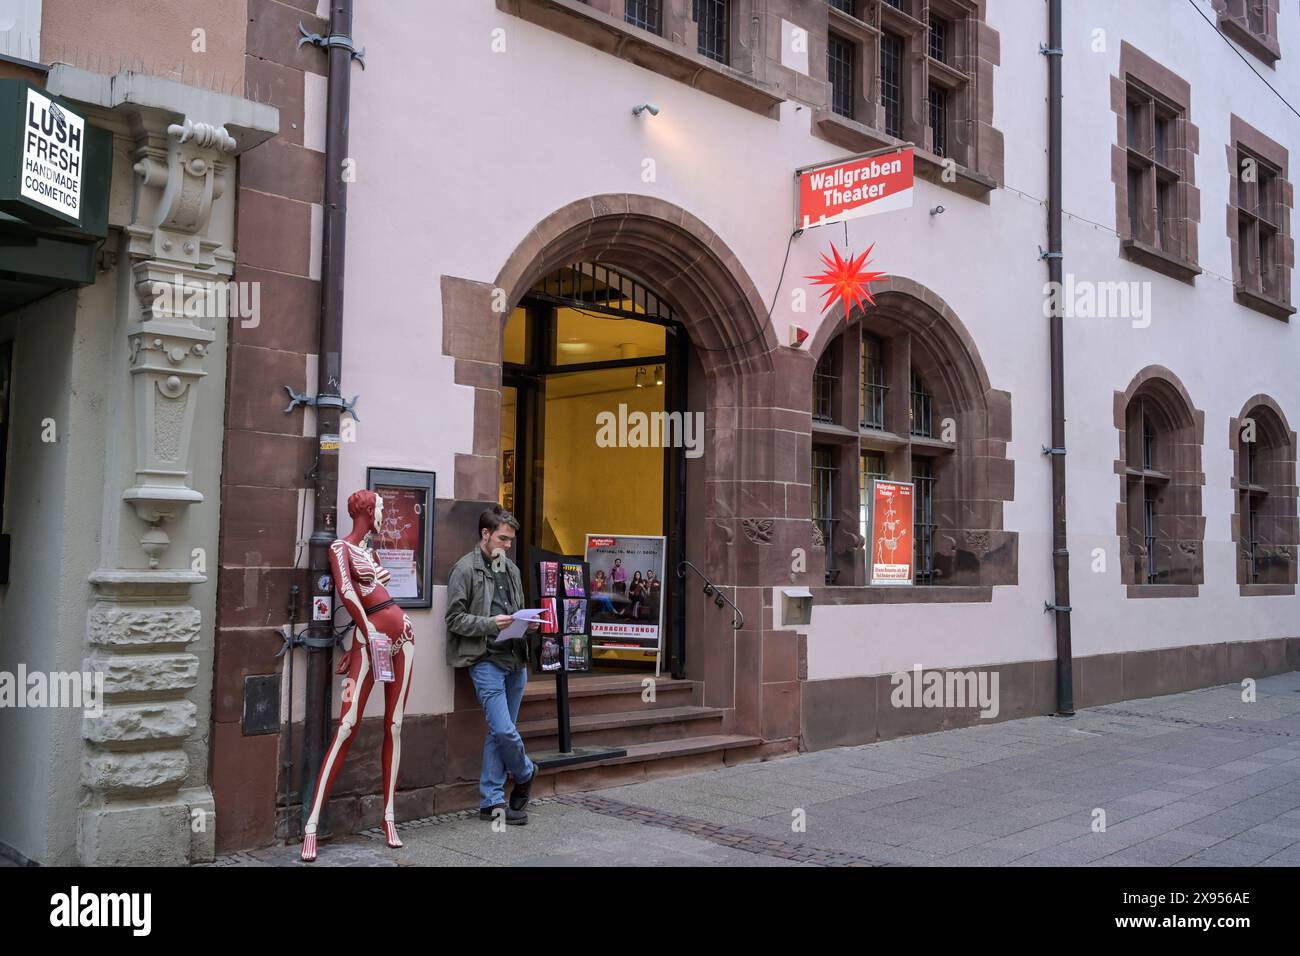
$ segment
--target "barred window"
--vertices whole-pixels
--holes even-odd
[[[932,396],[927,390],[919,374],[914,369],[911,374],[911,399],[910,434],[919,437],[932,437],[932,422],[933,400]]]
[[[855,100],[853,87],[856,71],[856,47],[852,42],[837,34],[831,32],[828,39],[828,78],[831,88],[831,104],[833,112],[850,118],[854,116]]]
[[[815,447],[813,451],[812,477],[813,481],[813,518],[820,530],[824,544],[826,556],[825,581],[829,584],[834,582],[838,574],[835,564],[835,551],[834,546],[836,526],[834,490],[839,477],[833,449]]]
[[[929,56],[943,63],[947,63],[948,27],[948,22],[932,15],[930,19],[929,36]]]
[[[1296,548],[1300,533],[1300,522],[1296,515],[1295,474],[1295,454],[1290,428],[1270,404],[1257,404],[1244,410],[1235,430],[1237,512],[1234,520],[1238,546],[1238,585],[1294,585],[1296,580]]]
[[[947,156],[948,93],[944,88],[932,84],[929,90],[929,125],[932,136],[932,152],[941,157]]]
[[[628,23],[656,34],[662,34],[662,0],[625,0],[625,19]]]
[[[1118,461],[1121,484],[1122,545],[1125,562],[1120,576],[1124,584],[1141,589],[1149,585],[1199,585],[1203,580],[1204,521],[1201,515],[1200,440],[1194,411],[1177,379],[1148,375],[1130,389],[1117,425],[1122,427],[1123,460]]]
[[[883,343],[875,336],[862,334],[860,348],[862,376],[860,395],[860,427],[884,430],[885,426],[885,416],[886,396],[888,388],[883,359]]]
[[[903,111],[902,88],[902,68],[903,42],[901,38],[894,34],[886,32],[881,35],[880,58],[880,89],[881,101],[884,111],[884,130],[887,134],[896,138],[902,138],[902,115]]]
[[[835,386],[838,380],[838,376],[835,371],[835,357],[833,349],[827,349],[817,364],[814,373],[814,396],[813,419],[822,422],[832,422],[834,418],[834,404]]]
[[[698,49],[701,54],[711,59],[726,64],[729,59],[728,36],[728,26],[730,15],[729,0],[694,0],[694,18],[698,27]]]
[[[1179,185],[1187,176],[1185,150],[1178,149],[1176,122],[1184,113],[1180,108],[1148,92],[1143,88],[1130,84],[1126,103],[1127,161],[1127,197],[1131,238],[1180,259],[1188,258],[1188,224],[1180,208]],[[1149,215],[1154,210],[1154,221]]]
[[[914,584],[931,584],[934,577],[934,489],[935,477],[933,460],[916,457],[913,461],[914,507],[913,544],[914,548]]]

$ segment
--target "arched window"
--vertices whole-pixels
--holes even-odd
[[[1129,596],[1194,596],[1204,576],[1202,492],[1201,447],[1203,443],[1203,413],[1194,409],[1183,386],[1169,370],[1154,366],[1140,372],[1126,392],[1117,394],[1117,426],[1121,432],[1121,458],[1116,462],[1121,481],[1119,516],[1123,583],[1129,587]]]
[[[1010,434],[1010,400],[1006,393],[991,389],[970,338],[945,305],[939,312],[930,304],[938,299],[910,281],[894,278],[865,317],[859,312],[822,329],[812,347],[818,357],[812,381],[812,507],[814,547],[824,562],[826,584],[845,586],[867,583],[865,545],[869,527],[872,479],[889,479],[915,483],[914,522],[907,532],[913,552],[915,585],[984,586],[1016,583],[1016,535],[1002,530],[1002,502],[1013,497],[1013,465],[1004,455]]]
[[[1235,512],[1233,518],[1233,532],[1237,547],[1237,580],[1243,595],[1262,594],[1294,594],[1296,579],[1296,553],[1298,542],[1296,491],[1296,439],[1276,403],[1264,396],[1255,396],[1246,404],[1241,416],[1230,423],[1234,465]]]

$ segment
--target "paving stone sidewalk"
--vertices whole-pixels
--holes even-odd
[[[471,811],[402,824],[403,850],[388,850],[379,831],[323,843],[317,865],[594,866],[877,866],[883,865],[1300,866],[1300,671],[1258,681],[1255,702],[1243,703],[1239,684],[1082,710],[1073,718],[1035,717],[802,755],[533,802],[529,826],[494,829]],[[225,856],[212,865],[296,865],[296,845]]]

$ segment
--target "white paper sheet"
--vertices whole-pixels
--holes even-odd
[[[522,637],[531,623],[540,623],[544,620],[541,616],[545,610],[541,608],[534,609],[522,609],[513,613],[514,621],[497,635],[494,640],[498,643],[510,639]]]

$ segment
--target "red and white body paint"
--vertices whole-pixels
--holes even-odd
[[[394,803],[400,760],[400,731],[413,670],[414,640],[411,622],[399,606],[391,605],[372,612],[366,611],[391,599],[385,586],[390,577],[371,550],[362,547],[363,540],[382,520],[383,499],[370,491],[357,491],[348,498],[348,512],[354,523],[350,533],[330,546],[330,562],[336,595],[356,624],[351,648],[343,655],[336,672],[349,675],[344,685],[343,706],[339,724],[322,763],[304,832],[301,857],[305,861],[315,860],[317,849],[316,832],[320,814],[341,769],[375,680],[369,640],[375,634],[386,635],[391,641],[395,679],[382,685],[385,700],[382,757],[384,797],[384,828],[389,847],[402,847],[395,828]]]

